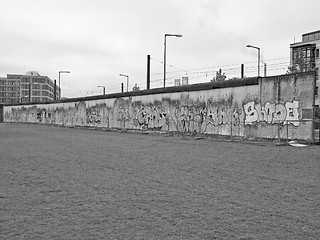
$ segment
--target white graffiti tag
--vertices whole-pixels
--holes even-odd
[[[260,106],[260,104],[256,104],[252,101],[253,102],[249,102],[243,106],[245,114],[245,125],[250,125],[256,122],[265,122],[271,124],[275,123],[290,124],[297,126],[299,125],[299,114],[298,109],[299,105],[299,101],[286,102],[285,104],[278,104],[267,102],[264,106]]]

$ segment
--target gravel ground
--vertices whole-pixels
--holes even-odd
[[[310,146],[299,148],[288,146],[276,146],[270,143],[262,145],[224,142],[207,139],[196,140],[192,136],[153,134],[125,133],[112,131],[100,131],[28,124],[18,124],[0,123],[0,239],[243,239],[320,239],[320,146]]]

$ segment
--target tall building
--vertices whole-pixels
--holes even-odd
[[[301,72],[312,70],[316,70],[316,91],[315,89],[316,100],[315,105],[319,107],[319,77],[320,59],[319,55],[320,41],[320,30],[312,32],[306,33],[302,35],[302,41],[296,43],[290,44],[290,64],[293,71],[303,71]]]
[[[60,92],[58,86],[55,86],[54,82],[47,76],[41,76],[38,72],[30,71],[24,75],[18,74],[7,74],[7,78],[0,78],[0,103],[8,103],[6,104],[15,103],[38,102],[43,102],[52,101],[60,98],[59,94]]]
[[[0,104],[4,104],[6,103],[10,104],[19,103],[20,101],[20,81],[17,79],[10,79],[0,77]]]

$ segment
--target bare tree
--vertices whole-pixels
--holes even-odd
[[[293,54],[294,54],[293,59],[292,65],[288,67],[287,72],[287,74],[294,73],[302,72],[306,71],[310,69],[310,67],[307,61],[306,60],[304,52],[300,47],[299,49],[295,50]]]
[[[226,73],[222,73],[222,69],[218,69],[220,70],[216,72],[216,77],[212,77],[214,78],[210,81],[213,82],[225,81],[227,77],[225,74]]]

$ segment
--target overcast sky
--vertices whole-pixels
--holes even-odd
[[[274,75],[285,72],[289,62],[289,45],[294,42],[300,42],[302,34],[320,29],[319,19],[320,1],[316,0],[199,0],[0,0],[0,77],[4,77],[8,74],[24,74],[31,70],[58,80],[58,72],[64,69],[72,73],[61,75],[62,96],[67,97],[75,97],[102,94],[102,89],[98,85],[106,86],[107,93],[120,91],[121,82],[126,83],[126,78],[119,76],[120,73],[129,75],[129,90],[137,83],[141,90],[146,88],[146,75],[147,55],[151,55],[151,88],[163,86],[164,33],[183,34],[183,38],[167,37],[167,86],[173,86],[174,79],[183,76],[189,76],[189,83],[210,81],[220,67],[228,78],[240,75],[240,64],[244,63],[246,67],[245,76],[257,76],[257,50],[245,47],[248,43],[261,48],[262,62],[267,64],[267,75]]]

